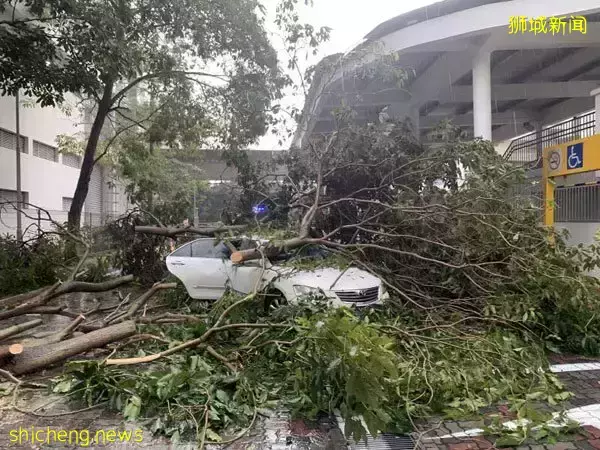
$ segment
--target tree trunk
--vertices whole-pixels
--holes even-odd
[[[36,290],[27,292],[9,297],[5,297],[0,299],[0,307],[10,307],[17,306],[43,292],[50,288],[52,286],[45,286]]]
[[[110,290],[133,281],[133,275],[128,275],[118,278],[112,279],[99,283],[91,283],[87,282],[73,281],[60,285],[58,282],[46,291],[38,295],[26,303],[12,309],[4,311],[0,311],[0,320],[16,317],[25,314],[29,314],[32,309],[46,305],[51,300],[65,294],[75,292],[102,292]]]
[[[274,257],[285,251],[293,249],[311,243],[323,243],[324,241],[317,239],[295,237],[284,241],[276,242],[270,242],[265,246],[258,249],[254,249],[242,250],[232,253],[230,259],[235,265],[246,261],[260,259],[264,256],[267,258]]]
[[[94,164],[95,156],[97,147],[104,124],[110,110],[112,100],[114,81],[108,80],[105,85],[103,95],[98,105],[97,111],[90,133],[86,146],[79,177],[68,215],[68,227],[70,231],[78,231],[80,226],[81,219],[81,215],[86,197],[88,192],[89,184]]]
[[[176,238],[177,235],[189,233],[212,237],[220,233],[224,233],[230,231],[241,231],[249,227],[245,225],[225,226],[221,226],[214,228],[201,228],[190,225],[183,227],[166,227],[144,226],[135,226],[134,229],[136,233],[149,234],[163,236],[171,238]]]
[[[92,332],[88,334],[53,344],[33,347],[25,347],[22,353],[13,357],[10,363],[6,364],[4,368],[16,375],[32,372],[42,369],[63,361],[73,356],[86,352],[95,348],[99,348],[113,342],[125,339],[135,334],[136,329],[134,321],[127,321]]]

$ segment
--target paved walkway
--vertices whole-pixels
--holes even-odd
[[[382,449],[395,450],[407,448],[407,441],[386,436],[366,445],[354,445],[348,446],[336,421],[325,416],[314,422],[291,419],[289,413],[278,410],[267,417],[259,416],[250,433],[230,444],[211,448],[239,450],[245,449],[260,450],[303,450]],[[526,442],[516,450],[600,450],[600,360],[589,360],[572,357],[561,357],[551,369],[565,384],[567,389],[574,393],[574,397],[560,405],[560,409],[567,409],[568,416],[583,425],[581,433],[561,437],[560,442],[552,445],[543,445],[532,442]],[[9,448],[83,448],[75,445],[32,445],[28,443],[20,446],[9,443],[9,432],[20,427],[29,427],[79,430],[88,428],[92,433],[99,429],[132,430],[142,424],[124,424],[121,416],[101,409],[94,409],[77,414],[57,417],[40,417],[30,416],[14,411],[2,410],[10,398],[0,396],[0,449]],[[495,448],[492,440],[482,436],[483,421],[441,421],[436,423],[429,422],[413,435],[419,450],[470,450]],[[67,404],[57,396],[45,393],[29,391],[20,400],[19,405],[26,409],[37,409],[42,414],[50,414],[68,411],[73,405]],[[146,428],[142,443],[131,444],[117,443],[86,447],[108,449],[129,449],[140,448],[190,450],[196,445],[173,445],[163,438],[154,436]],[[506,405],[495,408],[489,408],[484,414],[498,413],[509,421],[513,419]],[[53,398],[59,400],[48,407],[43,407]],[[0,389],[9,387],[0,383]],[[540,408],[549,409],[546,404]]]
[[[526,441],[515,450],[561,450],[576,449],[589,450],[600,449],[600,360],[577,357],[562,356],[553,358],[553,362],[557,363],[550,368],[575,396],[560,405],[553,410],[566,410],[567,417],[578,422],[582,426],[581,431],[568,435],[561,436],[557,443],[544,445],[540,443]],[[492,440],[483,435],[483,420],[477,421],[449,421],[429,422],[421,427],[413,436],[417,443],[417,447],[422,450],[463,450],[495,448]],[[501,405],[494,410],[485,411],[484,414],[499,414],[505,418],[508,424],[515,423],[511,414],[506,406]],[[548,405],[540,405],[540,408],[550,412],[554,409]]]

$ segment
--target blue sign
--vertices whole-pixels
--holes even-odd
[[[583,142],[567,146],[567,169],[577,169],[583,167]]]

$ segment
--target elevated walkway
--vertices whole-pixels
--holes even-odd
[[[595,122],[595,112],[591,112],[558,123],[554,125],[526,134],[512,140],[504,155],[505,159],[518,165],[522,165],[532,169],[541,169],[542,165],[542,149],[567,142],[592,136],[594,134]]]

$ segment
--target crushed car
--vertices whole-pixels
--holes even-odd
[[[314,269],[299,269],[293,265],[297,262],[324,259],[331,255],[328,251],[320,247],[308,246],[288,254],[282,254],[275,258],[266,258],[234,264],[230,259],[233,249],[245,249],[256,248],[267,241],[247,238],[231,239],[224,241],[216,241],[212,238],[201,238],[182,245],[166,257],[166,264],[169,272],[179,279],[183,284],[191,298],[202,300],[217,300],[229,289],[244,294],[248,294],[255,291],[265,293],[265,309],[275,308],[286,303],[293,304],[303,297],[313,296],[324,297],[334,306],[345,306],[360,308],[381,305],[389,296],[381,279],[366,271],[353,267],[344,268],[324,267],[317,264]]]

